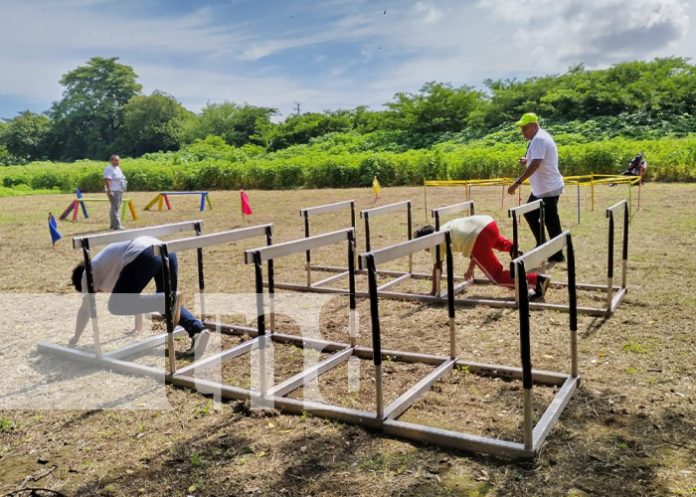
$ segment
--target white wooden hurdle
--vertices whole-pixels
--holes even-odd
[[[250,227],[237,229],[211,234],[169,241],[154,247],[155,255],[159,255],[162,259],[165,300],[165,308],[170,309],[173,302],[172,282],[170,277],[169,264],[169,254],[182,252],[187,250],[196,249],[202,255],[202,248],[237,242],[258,237],[265,237],[267,245],[272,245],[272,224],[265,224]],[[167,313],[166,317],[167,325],[167,342],[168,348],[167,352],[169,371],[170,376],[177,372],[175,356],[173,332],[174,328],[173,317],[171,313]],[[273,271],[272,264],[269,264],[269,274],[272,275]]]
[[[81,361],[85,361],[128,374],[142,374],[166,379],[186,387],[188,379],[173,381],[172,377],[177,373],[174,352],[174,338],[185,333],[184,329],[173,324],[173,296],[171,290],[172,285],[169,272],[169,254],[178,251],[196,249],[198,256],[199,284],[204,287],[202,253],[204,247],[244,240],[259,236],[265,236],[268,244],[272,243],[271,224],[257,226],[232,230],[208,235],[201,235],[165,242],[158,246],[153,247],[155,254],[163,258],[163,277],[164,283],[166,332],[136,342],[104,354],[99,352],[91,353],[69,347],[48,343],[41,343],[37,346],[40,352],[51,353]],[[186,231],[191,228],[195,228],[196,233],[200,233],[200,221],[192,221],[95,235],[76,239],[73,243],[76,248],[81,247],[89,257],[89,248],[93,245],[101,245],[135,238],[139,236],[159,236]],[[125,360],[128,358],[166,343],[168,347],[168,362],[169,370],[147,367]]]
[[[303,217],[305,237],[310,237],[310,219],[315,216],[342,211],[349,209],[350,215],[350,225],[354,230],[356,226],[355,208],[355,204],[354,200],[349,200],[328,204],[300,209],[300,215]],[[312,287],[312,278],[311,274],[312,270],[335,272],[341,273],[341,276],[320,282],[316,285],[320,286],[340,277],[345,275],[346,268],[335,267],[331,266],[313,266],[311,263],[311,250],[307,250],[306,255],[307,287]]]
[[[157,337],[99,356],[82,351],[50,344],[40,344],[39,350],[121,372],[160,379],[177,386],[195,389],[204,394],[214,393],[225,399],[256,400],[288,412],[312,414],[375,428],[399,437],[470,451],[483,452],[514,458],[534,458],[577,386],[577,350],[574,332],[577,327],[574,290],[574,258],[570,236],[566,233],[514,261],[519,286],[526,289],[525,264],[533,265],[536,259],[563,247],[567,248],[569,256],[569,295],[570,299],[572,368],[571,374],[532,370],[529,354],[529,319],[527,298],[520,307],[520,325],[523,361],[521,368],[484,364],[462,360],[456,357],[455,310],[451,244],[448,232],[440,232],[360,255],[368,273],[372,335],[372,348],[358,347],[356,342],[357,332],[355,277],[354,265],[355,235],[351,228],[270,246],[270,224],[254,227],[164,242],[154,249],[165,259],[171,253],[202,248],[263,235],[267,236],[267,246],[245,251],[245,262],[254,266],[256,278],[257,306],[257,327],[251,340],[177,370],[173,355],[171,306],[167,306],[169,354],[168,368],[155,368],[141,365],[125,360],[131,355],[163,343]],[[268,263],[267,286],[269,296],[274,294],[273,260],[317,248],[346,243],[349,274],[349,343],[318,340],[266,331],[263,264]],[[448,288],[447,303],[449,321],[450,355],[446,356],[399,351],[382,350],[379,318],[378,265],[442,244],[446,246]],[[524,385],[525,413],[524,444],[517,443],[400,421],[399,417],[405,412],[441,378],[455,366],[467,366],[472,373],[522,380]],[[325,403],[286,397],[310,379],[315,378],[353,357],[374,361],[377,407],[374,412],[357,409],[349,409]],[[267,383],[265,371],[265,347],[269,340],[331,352],[329,357],[276,385]],[[259,372],[260,388],[256,390],[194,377],[196,370],[249,353],[255,346],[261,350]],[[396,361],[434,365],[436,369],[415,384],[390,404],[385,406],[382,389],[382,360],[387,356]],[[559,386],[559,391],[535,428],[531,424],[532,384]]]
[[[276,282],[276,288],[321,293],[344,293],[345,289],[325,287],[329,284],[347,276],[347,267],[321,265],[311,265],[311,250],[306,252],[306,263],[307,279],[306,284]],[[400,211],[406,213],[407,228],[406,235],[411,240],[413,231],[412,220],[411,200],[407,200],[360,211],[360,216],[364,222],[366,249],[372,246],[371,230],[371,219],[380,216]],[[331,212],[345,211],[350,208],[350,215],[351,227],[355,228],[355,213],[353,200],[349,200],[335,203],[300,209],[300,215],[304,218],[305,237],[310,236],[310,218],[319,215]],[[432,275],[423,273],[414,273],[412,267],[412,260],[409,260],[409,271],[381,270],[380,274],[384,276],[393,277],[391,281],[384,283],[381,289],[385,290],[410,278],[419,279],[430,279]],[[316,282],[312,282],[312,271],[322,271],[336,274]],[[365,270],[360,267],[358,258],[355,271],[358,274],[366,274]],[[358,292],[358,296],[367,297],[367,292]]]
[[[579,306],[577,312],[588,315],[610,317],[622,301],[627,292],[627,275],[628,245],[630,212],[628,201],[624,199],[606,209],[606,216],[608,220],[606,285],[582,283],[575,284],[577,289],[587,291],[602,292],[606,295],[604,307]],[[539,211],[542,240],[544,235],[543,214],[543,204],[541,199],[533,202],[509,209],[510,216],[513,224],[513,243],[516,249],[518,245],[518,230],[519,216],[527,212]],[[614,285],[614,257],[616,230],[616,217],[623,213],[621,278],[620,285]],[[567,306],[540,302],[536,302],[531,305],[533,309],[538,308],[546,308],[567,311]],[[553,281],[550,286],[557,287],[564,287],[568,285],[568,281]],[[541,259],[540,263],[541,271],[544,272],[546,261]]]
[[[465,213],[470,216],[475,214],[475,208],[474,201],[466,201],[460,203],[444,206],[436,209],[432,209],[431,216],[435,221],[435,230],[439,232],[441,225],[442,217],[446,215],[459,214]]]
[[[407,438],[470,451],[490,453],[515,458],[533,458],[539,451],[546,437],[578,386],[576,333],[577,323],[575,288],[571,283],[568,287],[570,305],[571,357],[571,370],[570,374],[545,372],[541,375],[536,375],[531,364],[529,322],[529,304],[526,288],[525,263],[533,265],[536,259],[547,256],[559,248],[567,247],[569,263],[569,281],[574,282],[575,275],[574,254],[570,234],[567,232],[514,261],[517,283],[521,288],[520,292],[523,296],[519,310],[522,363],[522,368],[514,371],[521,374],[524,390],[524,418],[523,443],[478,436],[424,425],[399,421],[398,417],[404,412],[438,380],[460,362],[456,358],[454,319],[455,311],[451,245],[448,232],[436,232],[431,235],[376,251],[361,255],[363,266],[367,267],[370,280],[370,296],[372,333],[376,381],[376,418],[385,432]],[[379,297],[376,281],[377,268],[379,264],[428,248],[437,247],[445,242],[446,247],[448,290],[447,300],[450,334],[450,357],[443,360],[437,368],[388,406],[384,406],[382,387],[380,322],[379,317]],[[561,387],[535,427],[532,417],[532,387],[535,382]],[[471,371],[492,376],[508,376],[512,368],[480,364]]]

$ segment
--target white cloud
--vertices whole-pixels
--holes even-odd
[[[243,10],[252,3],[223,3],[192,2],[194,10],[172,12],[166,0],[148,0],[146,6],[162,5],[161,13],[147,15],[137,0],[3,0],[0,22],[0,102],[16,99],[45,103],[44,109],[61,96],[60,76],[95,56],[120,57],[120,61],[133,67],[146,94],[157,88],[171,94],[194,111],[209,101],[229,100],[276,107],[288,113],[297,100],[305,111],[361,105],[380,106],[400,91],[416,91],[427,81],[449,81],[456,85],[480,85],[483,80],[564,72],[570,65],[582,62],[589,67],[601,67],[624,60],[649,59],[658,56],[696,56],[696,30],[688,28],[693,23],[692,0],[384,0],[380,5],[364,0],[328,0],[309,7],[293,6],[291,14],[269,6],[269,17],[254,17]]]
[[[583,62],[589,66],[606,64],[628,59],[644,58],[664,53],[686,36],[690,21],[688,0],[538,0],[533,3],[516,0],[479,0],[479,5],[490,11],[498,18],[515,26],[514,37],[515,43],[529,47],[540,68],[558,67],[560,63],[565,64]]]
[[[429,2],[417,1],[413,8],[415,15],[419,17],[425,25],[430,25],[436,23],[444,17],[444,13]]]

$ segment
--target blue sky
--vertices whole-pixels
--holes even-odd
[[[190,110],[198,111],[208,103],[233,102],[278,108],[281,118],[293,112],[297,101],[302,111],[318,111],[366,105],[378,109],[399,91],[416,92],[427,80],[482,87],[484,79],[517,78],[564,72],[569,66],[582,62],[589,68],[601,68],[620,61],[669,56],[696,57],[695,0],[364,0],[288,1],[267,0],[0,0],[0,118],[10,118],[25,109],[40,113],[61,97],[60,77],[95,56],[114,57],[133,67],[146,95],[157,89],[171,94]]]

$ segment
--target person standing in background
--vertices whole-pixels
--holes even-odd
[[[105,190],[110,202],[110,229],[115,230],[123,230],[124,228],[121,223],[120,218],[120,210],[123,194],[126,188],[126,179],[120,167],[120,156],[115,154],[110,157],[110,163],[104,170],[103,175]]]
[[[525,156],[519,159],[519,166],[525,166],[525,170],[508,189],[508,193],[512,195],[525,180],[529,179],[532,190],[527,202],[535,201],[539,199],[543,200],[545,225],[550,239],[560,235],[562,231],[558,210],[558,203],[560,195],[564,192],[564,182],[558,166],[558,157],[557,146],[551,135],[540,127],[538,116],[534,113],[525,113],[515,125],[519,127],[525,139],[529,142]],[[538,247],[541,243],[541,228],[538,216],[535,212],[525,213],[525,218],[537,242]],[[560,250],[549,258],[549,262],[565,262],[565,257]]]

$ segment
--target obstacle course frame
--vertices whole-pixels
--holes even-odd
[[[594,316],[610,317],[627,294],[627,272],[629,231],[630,217],[628,201],[624,199],[607,208],[605,212],[608,220],[607,251],[607,268],[606,285],[582,283],[574,283],[577,289],[588,291],[606,292],[605,307],[596,307],[584,306],[578,307],[578,312]],[[620,285],[614,285],[614,257],[616,230],[616,218],[621,212],[623,220],[622,241],[621,281]],[[530,212],[536,209],[540,210],[540,219],[543,219],[543,207],[536,201],[509,210],[520,212]],[[565,306],[540,302],[533,302],[532,308],[545,308],[561,310],[566,310]],[[513,222],[513,235],[517,237],[518,227],[518,219],[515,215],[511,215]],[[570,282],[551,282],[552,287],[563,287],[569,285]],[[538,262],[543,272],[546,260],[542,260]],[[543,224],[541,228],[543,233]]]
[[[158,207],[158,211],[162,211],[164,206],[166,205],[167,210],[172,210],[172,206],[170,201],[169,196],[180,195],[200,195],[200,202],[199,211],[203,212],[207,203],[209,209],[212,209],[212,204],[208,191],[161,191],[152,199],[148,203],[144,208],[146,211],[152,208],[157,203]]]
[[[572,374],[532,370],[528,345],[522,344],[522,368],[517,368],[468,362],[457,359],[455,345],[453,276],[451,243],[448,232],[440,232],[360,255],[368,272],[372,331],[372,348],[357,347],[354,254],[355,242],[354,229],[348,229],[245,251],[245,262],[254,266],[257,292],[257,328],[254,339],[178,370],[173,360],[173,346],[172,305],[168,303],[166,316],[169,347],[168,371],[136,364],[126,360],[130,355],[162,344],[162,335],[156,336],[100,356],[82,351],[50,344],[40,344],[39,351],[52,353],[130,374],[142,375],[164,380],[177,386],[196,389],[203,393],[218,393],[222,398],[252,400],[267,403],[287,412],[312,414],[375,428],[400,437],[469,451],[482,452],[513,458],[533,458],[577,386],[577,357],[572,357]],[[268,293],[272,296],[274,292],[273,261],[277,258],[336,243],[346,243],[349,281],[350,343],[332,342],[266,332],[266,308],[264,299],[263,262],[268,263]],[[450,355],[446,357],[408,352],[382,350],[376,277],[378,265],[442,243],[446,246],[448,289],[447,305],[450,333]],[[511,442],[403,422],[397,419],[440,378],[457,365],[468,366],[471,372],[523,380],[524,386],[525,418],[524,443]],[[197,369],[242,355],[258,347],[263,358],[268,340],[316,348],[334,353],[327,359],[276,385],[266,385],[263,359],[260,369],[261,389],[252,390],[192,377]],[[323,403],[286,398],[288,394],[302,386],[307,379],[315,377],[346,361],[353,355],[362,359],[371,359],[375,367],[377,406],[376,412],[345,408]],[[385,356],[405,362],[417,362],[438,366],[388,406],[384,405],[381,386],[381,363]],[[165,259],[170,252],[195,249],[264,234],[269,237],[267,225],[165,242],[158,246],[158,253]],[[569,233],[557,238],[514,261],[520,287],[526,285],[525,262],[567,246],[569,255],[569,277],[574,279],[574,257]],[[533,383],[559,386],[560,390],[536,427],[531,426],[531,391]],[[520,306],[520,335],[529,340],[528,307]],[[571,311],[571,331],[577,330],[576,314]],[[574,286],[569,284],[571,308],[575,305]],[[571,352],[577,355],[577,346],[572,346]],[[123,238],[123,232],[113,234]]]
[[[76,198],[72,200],[68,206],[59,217],[60,220],[64,220],[71,215],[71,221],[75,222],[78,218],[78,214],[81,207],[85,219],[89,219],[89,213],[85,203],[94,202],[100,203],[105,202],[110,202],[110,199],[106,198],[91,198],[83,197],[79,191]],[[127,208],[133,221],[138,221],[139,217],[133,200],[126,198],[122,198],[120,213],[120,220],[123,221]]]

